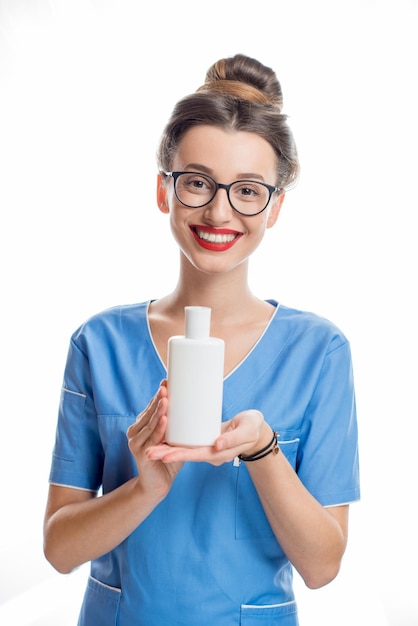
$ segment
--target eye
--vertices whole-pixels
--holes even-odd
[[[183,187],[187,191],[195,193],[203,193],[212,192],[214,185],[210,179],[203,175],[196,173],[183,173],[179,178],[179,182]]]
[[[245,196],[257,195],[259,193],[258,190],[251,187],[242,187],[241,190],[241,194]]]
[[[247,200],[251,201],[260,198],[260,196],[264,194],[264,190],[263,186],[255,182],[247,181],[241,181],[234,184],[233,188],[233,193],[237,196],[242,200]]]

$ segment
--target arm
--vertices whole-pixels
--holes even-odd
[[[348,506],[324,508],[306,489],[282,452],[277,455],[269,455],[259,460],[247,464],[247,466],[275,536],[293,565],[300,574],[308,587],[315,588],[325,585],[337,575],[347,542]],[[146,451],[150,459],[160,459],[167,464],[180,461],[205,461],[217,465],[231,461],[240,453],[250,455],[267,445],[271,438],[271,427],[265,422],[261,413],[252,409],[241,413],[223,425],[224,431],[212,448],[174,448],[165,444],[151,447]]]
[[[348,505],[325,508],[308,492],[287,460],[283,453],[276,455],[269,455],[257,461],[246,464],[274,533],[287,556],[302,577],[306,585],[311,588],[318,588],[328,583],[337,575],[346,546],[348,530]],[[271,436],[271,428],[264,424],[265,437],[263,441],[268,441]],[[261,441],[258,447],[254,447],[254,451],[263,446]]]
[[[83,563],[103,555],[118,545],[139,525],[158,503],[158,497],[147,493],[141,486],[140,481],[136,478],[129,481],[117,489],[101,497],[96,497],[92,492],[54,485],[50,485],[44,524],[44,551],[47,559],[60,573],[68,573]]]
[[[166,421],[167,392],[164,384],[144,411],[138,415],[137,420],[128,430],[129,447],[137,463],[139,475],[107,494],[97,498],[93,492],[55,485],[50,486],[44,524],[44,550],[47,560],[60,572],[67,573],[82,564],[106,553],[123,541],[152,511],[167,494],[182,464],[177,463],[166,466],[160,462],[148,461],[144,451],[146,447],[160,442],[165,431]]]

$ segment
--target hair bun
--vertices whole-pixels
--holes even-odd
[[[214,91],[240,99],[263,104],[273,105],[281,111],[283,100],[281,86],[274,71],[270,68],[265,66],[255,59],[241,54],[238,54],[232,57],[221,59],[211,66],[207,72],[204,85],[196,91]]]

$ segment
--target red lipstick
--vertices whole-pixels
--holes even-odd
[[[235,230],[207,227],[209,226],[193,225],[190,228],[197,243],[203,248],[213,251],[225,251],[231,249],[243,234]]]

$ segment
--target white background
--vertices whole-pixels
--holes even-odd
[[[417,46],[418,4],[416,0],[367,0],[220,2],[97,0],[0,0],[0,124],[1,384],[0,478],[1,482],[0,622],[6,626],[69,626],[75,623],[87,571],[85,567],[70,576],[60,576],[44,561],[42,553],[42,520],[61,380],[70,333],[88,316],[108,306],[159,297],[174,287],[178,259],[165,216],[159,214],[155,204],[156,150],[161,130],[176,100],[202,85],[207,67],[219,58],[243,51],[276,69],[284,91],[285,104],[301,155],[302,173],[299,186],[288,195],[279,221],[254,257],[251,277],[253,289],[262,297],[275,297],[285,304],[316,311],[337,323],[351,340],[356,379],[361,444],[362,501],[352,506],[350,542],[339,578],[324,589],[308,592],[296,578],[302,626],[414,626],[418,625],[416,480],[417,292],[416,214],[417,210]]]

